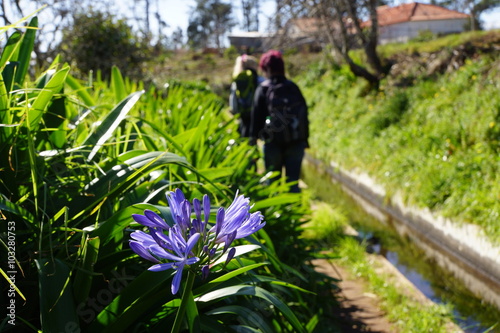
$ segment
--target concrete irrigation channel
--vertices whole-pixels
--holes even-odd
[[[466,288],[483,300],[500,309],[500,248],[492,244],[481,233],[477,226],[466,224],[458,224],[443,218],[434,216],[428,211],[406,207],[397,196],[388,198],[384,190],[366,175],[353,173],[343,170],[333,163],[327,165],[307,154],[304,163],[313,165],[315,169],[320,169],[327,173],[331,180],[339,184],[346,193],[353,198],[369,213],[374,216],[381,222],[393,228],[401,235],[409,238],[431,258],[446,270],[450,272],[463,283]]]

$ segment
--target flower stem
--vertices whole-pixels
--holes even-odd
[[[187,304],[192,294],[191,293],[195,278],[195,273],[188,271],[188,275],[187,278],[182,295],[181,302],[177,312],[171,332],[172,333],[178,333],[180,329],[184,316],[186,309]]]

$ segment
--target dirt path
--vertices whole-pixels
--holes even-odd
[[[341,331],[343,333],[371,332],[386,333],[397,333],[399,329],[392,325],[378,304],[377,296],[371,293],[367,292],[368,288],[366,281],[362,279],[353,277],[347,270],[332,261],[325,259],[315,259],[313,263],[317,271],[324,274],[339,280],[338,285],[340,291],[334,295],[340,297],[339,302],[341,307],[335,315],[339,320],[342,326]],[[395,284],[399,290],[424,305],[429,305],[433,303],[422,293],[393,266],[384,257],[372,254],[371,257],[378,262],[378,272],[389,276],[390,283]],[[462,329],[452,322],[448,322],[446,327],[448,332],[459,333],[463,333]]]
[[[341,290],[336,295],[339,299],[341,307],[335,315],[339,320],[342,326],[341,331],[346,333],[353,332],[369,332],[392,333],[397,331],[385,317],[385,313],[381,311],[377,303],[376,295],[365,292],[366,288],[364,281],[358,279],[346,278],[350,275],[341,267],[336,265],[325,259],[317,259],[313,261],[317,271],[339,280],[338,286]]]

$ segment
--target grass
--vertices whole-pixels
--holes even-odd
[[[433,40],[419,41],[412,41],[402,44],[401,43],[389,44],[379,47],[380,54],[386,58],[398,53],[404,53],[411,54],[416,52],[421,53],[427,53],[439,51],[443,49],[451,48],[468,43],[479,43],[490,38],[498,39],[498,31],[475,31],[471,32],[466,32],[459,34],[452,34],[441,37],[436,36]]]

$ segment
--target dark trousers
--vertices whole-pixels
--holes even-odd
[[[277,171],[282,172],[282,169],[285,168],[285,174],[287,182],[298,182],[300,176],[302,160],[305,154],[306,142],[301,141],[286,144],[282,144],[273,142],[265,143],[263,148],[264,152],[264,157],[265,167],[267,171]],[[296,193],[301,192],[297,183],[296,183],[291,187],[290,191]]]

